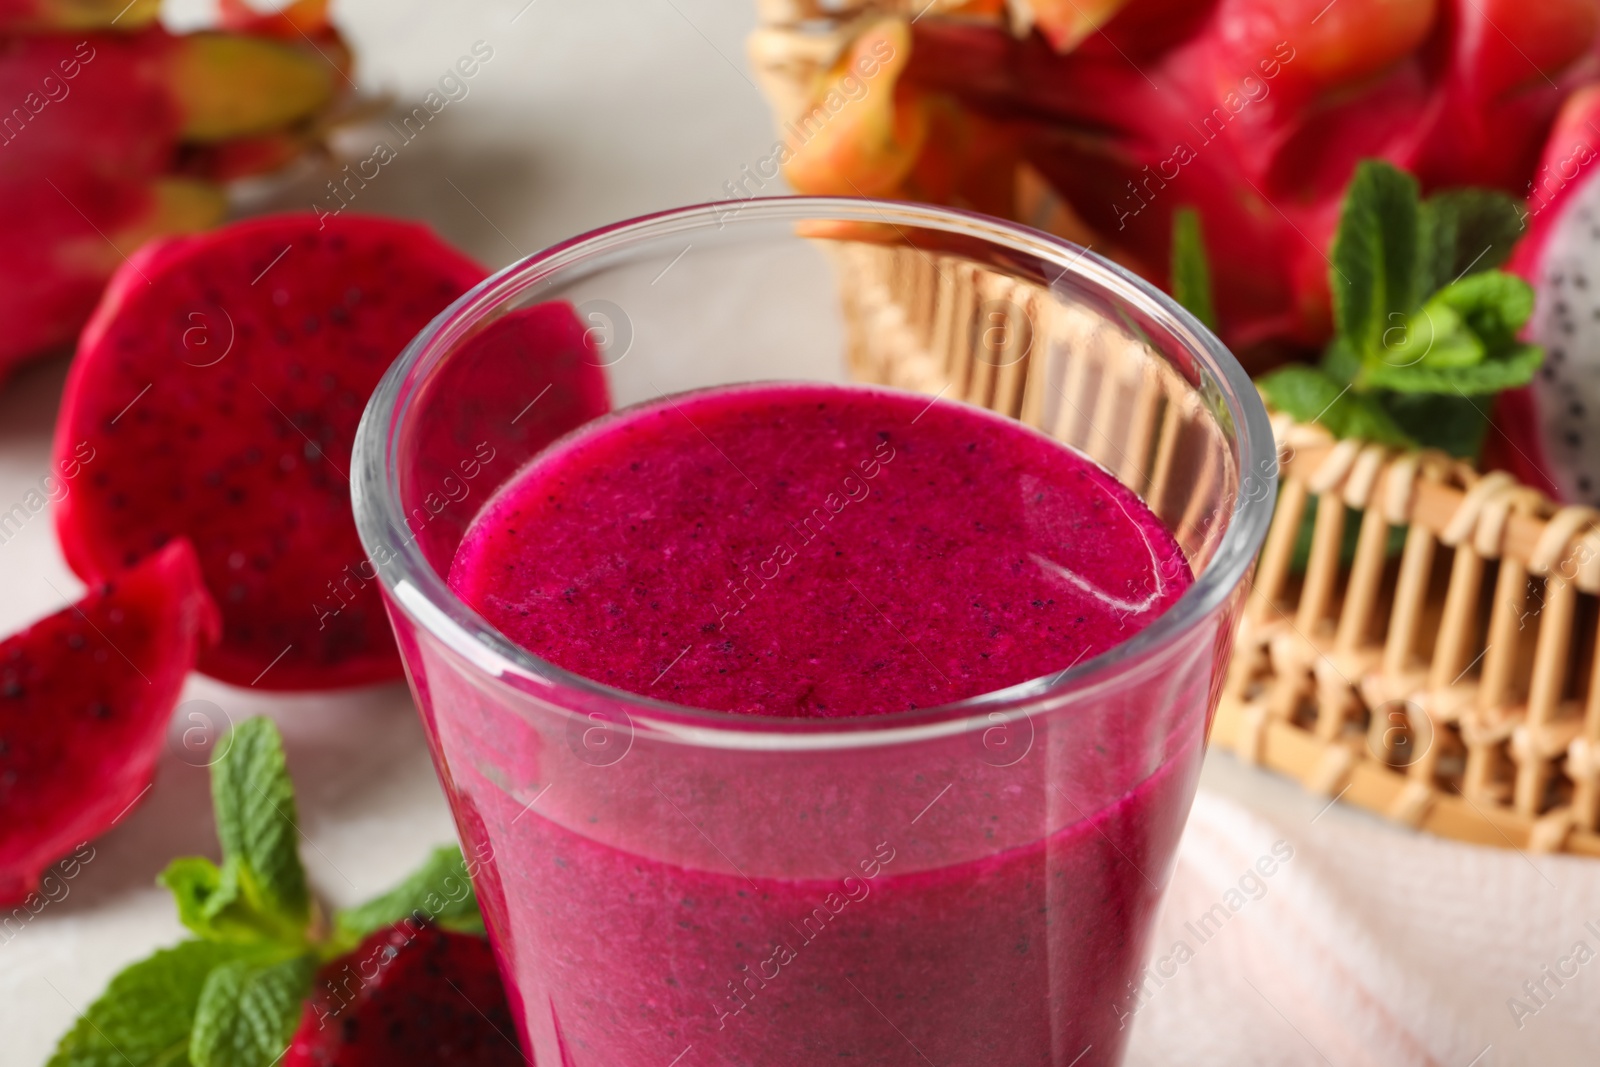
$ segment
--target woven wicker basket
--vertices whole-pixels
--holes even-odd
[[[1403,452],[1357,441],[1335,441],[1325,430],[1274,416],[1281,480],[1278,506],[1240,627],[1211,742],[1300,780],[1307,788],[1438,834],[1485,844],[1600,855],[1600,511],[1560,507],[1503,473],[1482,474],[1438,452]],[[1159,359],[1128,360],[1139,339],[1042,287],[986,270],[951,254],[859,241],[827,241],[839,277],[853,378],[977,403],[1026,422],[1089,454],[1153,504],[1188,547],[1208,538],[1209,517],[1188,506],[1182,455],[1196,422],[1177,399],[1185,393]],[[991,329],[995,307],[1010,309],[1027,324]],[[1308,520],[1313,530],[1309,548],[1297,543]]]
[[[1431,832],[1484,844],[1600,855],[1600,511],[1560,507],[1502,473],[1483,475],[1438,453],[1398,453],[1274,417],[1281,454],[1282,494],[1240,630],[1211,741],[1300,781],[1309,789]],[[996,275],[981,290],[1025,314],[1029,330],[1001,334],[1029,351],[995,351],[956,272],[978,269],[954,257],[846,241],[833,244],[857,378],[965,399],[1020,418],[1087,452],[1153,501],[1178,490],[1165,485],[1182,432],[1161,420],[1184,421],[1157,372],[1125,380],[1103,373],[1094,346],[1125,343],[1038,288]],[[813,106],[819,80],[850,42],[857,19],[886,13],[916,16],[925,0],[825,3],[814,0],[758,0],[764,24],[749,42],[752,61],[781,124]],[[1018,208],[1024,220],[1075,237],[1071,215],[1055,209],[1025,167],[1017,176]],[[999,22],[1006,17],[1001,4],[934,2],[927,13]],[[1199,516],[1167,511],[1182,544],[1194,539]],[[1307,522],[1314,530],[1309,549],[1301,541]]]
[[[1600,583],[1600,514],[1588,508],[1562,508],[1503,473],[1484,475],[1437,453],[1403,453],[1355,441],[1334,442],[1325,430],[1274,420],[1282,457],[1283,486],[1213,733],[1213,742],[1297,778],[1312,790],[1358,804],[1404,824],[1480,843],[1600,855],[1600,654],[1597,650]],[[1291,572],[1297,537],[1311,501],[1316,503],[1313,541],[1303,575]],[[1397,559],[1388,552],[1391,530],[1404,530],[1404,546]],[[1346,525],[1357,529],[1353,558],[1346,562]]]

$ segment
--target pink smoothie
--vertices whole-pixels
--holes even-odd
[[[783,384],[701,392],[624,411],[546,451],[485,506],[458,550],[449,579],[457,593],[516,643],[569,670],[627,691],[694,707],[774,716],[835,717],[899,711],[948,703],[1047,675],[1112,648],[1146,626],[1193,581],[1178,545],[1142,503],[1099,466],[1020,424],[970,407],[897,392]]]
[[[1193,792],[1203,725],[1192,715],[1152,750],[1163,708],[1133,699],[1125,710],[1069,738],[1060,730],[1014,767],[905,768],[906,795],[880,789],[849,800],[868,755],[841,752],[833,780],[785,792],[760,775],[720,775],[713,752],[660,774],[643,758],[595,771],[614,774],[605,800],[559,781],[518,783],[549,745],[533,735],[473,729],[470,709],[452,712],[482,751],[449,781],[468,848],[482,856],[479,894],[542,1067],[799,1067],[814,1064],[1004,1067],[1116,1063],[1126,1034],[1119,1007]],[[1023,425],[946,401],[873,389],[765,384],[685,395],[619,412],[539,455],[493,499],[468,529],[449,579],[504,634],[548,661],[617,688],[684,705],[773,717],[873,716],[963,699],[1056,672],[1113,647],[1152,621],[1193,582],[1180,548],[1139,500],[1099,467]],[[707,794],[734,792],[748,825],[704,825]],[[819,850],[837,876],[776,873]]]

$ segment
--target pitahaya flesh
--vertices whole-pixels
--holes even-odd
[[[352,953],[324,967],[298,1029],[282,1062],[283,1067],[519,1067],[528,1063],[516,1041],[516,1031],[491,948],[482,937],[448,932],[408,920],[370,935]]]
[[[217,638],[219,621],[190,544],[180,539],[149,555],[139,566],[110,578],[77,603],[0,642],[0,907],[23,901],[50,864],[79,845],[105,832],[142,797],[149,785],[180,690],[198,655]]]
[[[345,214],[337,217],[296,214],[255,219],[205,234],[151,243],[119,270],[84,333],[67,382],[55,443],[60,455],[87,440],[100,458],[57,510],[57,531],[68,562],[84,580],[98,581],[177,538],[191,539],[223,620],[222,641],[202,657],[199,669],[226,682],[275,689],[311,689],[363,684],[397,677],[401,669],[376,582],[354,528],[348,480],[352,441],[359,418],[378,380],[415,332],[487,273],[420,225]]]
[[[518,462],[559,437],[610,410],[609,390],[602,364],[620,359],[627,351],[602,350],[596,341],[597,331],[612,330],[608,344],[624,343],[617,333],[626,324],[596,319],[618,316],[617,310],[591,309],[586,319],[569,303],[557,301],[520,308],[491,321],[459,347],[428,382],[415,404],[429,415],[420,420],[409,471],[409,526],[428,559],[446,574],[462,537],[490,493],[513,473]],[[437,413],[429,409],[433,397],[441,397]]]

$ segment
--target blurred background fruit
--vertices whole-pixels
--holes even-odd
[[[1418,176],[1425,192],[1461,186],[1490,187],[1524,198],[1533,189],[1541,156],[1563,101],[1599,75],[1600,0],[1546,0],[1534,6],[1501,0],[1139,0],[1020,0],[962,3],[897,0],[823,5],[807,0],[770,0],[749,50],[785,136],[784,174],[797,191],[891,196],[953,204],[1024,221],[1088,245],[1166,285],[1175,212],[1196,207],[1210,241],[1221,334],[1257,370],[1314,352],[1331,334],[1328,254],[1344,192],[1360,160],[1383,158]]]
[[[350,52],[327,19],[327,0],[300,0],[276,14],[259,14],[232,0],[221,8],[220,29],[175,35],[153,22],[159,5],[142,0],[102,3],[97,0],[6,0],[0,7],[0,239],[8,250],[0,293],[0,317],[9,327],[0,338],[0,378],[22,361],[70,347],[112,272],[149,237],[202,230],[220,221],[228,211],[228,181],[280,169],[319,145],[328,122],[349,91]]]

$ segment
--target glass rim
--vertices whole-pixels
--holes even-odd
[[[417,334],[387,370],[364,410],[352,449],[351,488],[356,527],[369,557],[381,545],[392,558],[374,569],[391,604],[456,654],[493,677],[519,679],[528,693],[567,691],[606,701],[629,721],[690,743],[773,750],[853,748],[963,732],[1030,715],[1042,705],[1081,700],[1161,659],[1224,604],[1246,578],[1265,537],[1274,511],[1277,449],[1265,408],[1244,368],[1216,336],[1156,286],[1084,247],[1027,226],[964,210],[917,203],[840,197],[791,196],[712,202],[658,212],[596,228],[537,251],[496,272],[452,303]],[[400,501],[400,470],[392,442],[414,399],[413,378],[504,302],[550,282],[575,266],[656,239],[705,227],[820,220],[904,226],[973,238],[1060,269],[1051,289],[1071,275],[1092,289],[1139,310],[1166,329],[1216,384],[1234,428],[1240,496],[1211,560],[1184,594],[1135,636],[1080,664],[994,691],[922,709],[830,719],[796,719],[725,712],[662,701],[607,685],[560,667],[511,642],[453,592],[425,556],[416,537],[391,544],[385,534],[410,529]],[[1266,491],[1253,498],[1242,493],[1252,478],[1265,482]]]

